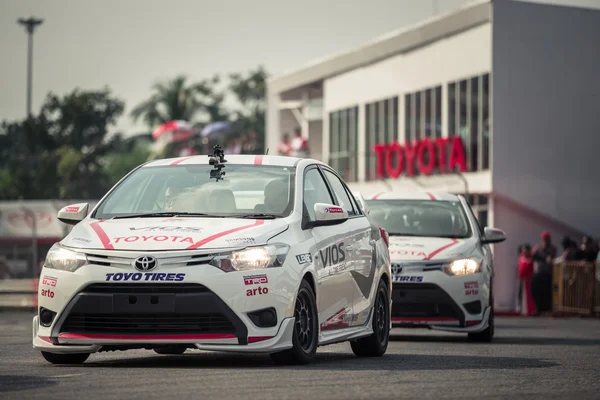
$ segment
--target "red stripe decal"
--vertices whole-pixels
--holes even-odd
[[[431,200],[436,200],[436,198],[432,193],[428,192],[427,192],[424,194],[428,195]]]
[[[236,336],[232,334],[184,334],[162,335],[134,335],[120,334],[122,335],[114,334],[87,334],[65,333],[61,333],[59,336],[60,339],[92,339],[115,340],[193,340],[208,340],[231,339],[236,339]]]
[[[376,200],[378,197],[385,193],[386,192],[382,192],[380,193],[379,193],[373,196],[372,199],[372,200]]]
[[[248,344],[266,340],[273,338],[273,336],[249,336],[248,339]]]
[[[257,165],[262,165],[263,161],[263,155],[258,155],[255,157],[254,164]]]
[[[454,318],[450,318],[430,317],[420,317],[422,318],[414,317],[394,317],[393,319],[392,317],[392,322],[458,322],[458,320]]]
[[[264,220],[256,220],[253,224],[241,226],[236,228],[230,229],[208,237],[193,244],[186,248],[188,249],[195,249],[204,245],[210,242],[226,235],[246,229],[264,224]]]
[[[434,256],[447,249],[453,246],[458,243],[459,243],[457,239],[452,239],[451,243],[450,243],[439,248],[435,250],[427,256],[424,260],[429,260],[433,258]]]
[[[52,341],[50,337],[46,336],[38,336],[40,340],[44,341],[48,343],[52,344]]]
[[[94,230],[104,247],[106,249],[114,250],[113,246],[110,242],[110,240],[104,231],[99,224],[103,221],[99,221],[91,224],[90,223],[90,227]]]
[[[180,158],[174,161],[170,164],[172,166],[177,165],[187,160],[196,157],[194,156],[188,156],[190,157],[186,157]]]

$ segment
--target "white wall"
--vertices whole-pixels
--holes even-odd
[[[493,110],[492,133],[492,177],[494,191],[554,217],[563,222],[594,235],[600,235],[600,187],[597,169],[600,143],[600,11],[508,1],[494,1],[493,6],[493,47],[492,102]],[[527,240],[534,240],[540,235],[536,227]],[[495,219],[501,227],[502,219]]]
[[[327,112],[352,106],[358,103],[366,103],[422,89],[434,85],[488,72],[491,68],[491,25],[487,23],[407,53],[398,55],[368,66],[348,72],[326,80],[324,84],[324,111]]]

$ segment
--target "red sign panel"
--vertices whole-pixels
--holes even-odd
[[[420,175],[431,175],[437,167],[440,174],[453,172],[458,165],[460,172],[467,172],[466,158],[462,140],[458,135],[451,138],[439,138],[432,140],[427,138],[419,141],[402,145],[396,142],[389,144],[378,144],[373,146],[376,155],[377,177],[383,177],[388,176],[395,179],[404,173],[408,176],[415,176],[415,161]],[[451,152],[447,153],[448,147]]]

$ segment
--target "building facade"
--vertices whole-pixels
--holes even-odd
[[[497,309],[515,310],[517,301],[517,248],[522,243],[536,244],[543,229],[550,231],[557,246],[563,236],[568,235],[577,241],[583,234],[600,235],[600,214],[595,210],[600,202],[600,187],[596,172],[596,150],[600,144],[600,75],[597,71],[600,64],[600,10],[536,4],[510,0],[476,2],[448,14],[433,18],[416,26],[386,35],[350,52],[343,53],[268,80],[267,148],[275,149],[283,134],[300,127],[310,146],[311,157],[326,161],[343,176],[352,188],[368,196],[377,192],[421,189],[466,194],[482,226],[494,226],[507,231],[508,241],[495,246],[496,277],[494,285]]]

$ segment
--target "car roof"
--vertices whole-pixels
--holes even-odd
[[[393,192],[384,192],[374,193],[366,197],[366,201],[377,200],[410,200],[453,201],[458,201],[459,199],[458,195],[442,192],[416,191],[395,191]]]
[[[294,167],[299,161],[307,159],[294,157],[282,156],[258,155],[231,155],[225,154],[225,160],[230,164],[263,165],[289,167]],[[205,154],[185,157],[180,157],[156,160],[151,161],[142,166],[143,168],[150,167],[174,165],[208,165],[209,161],[209,156]]]

